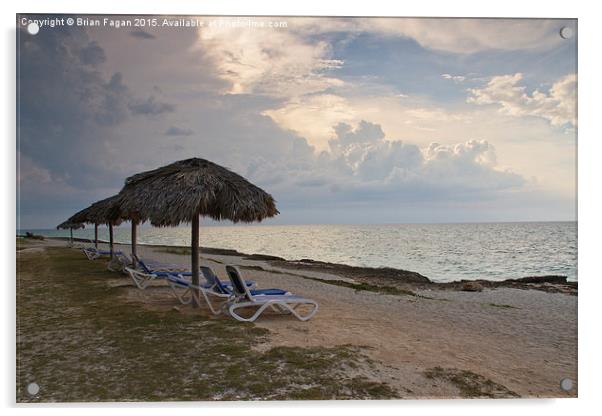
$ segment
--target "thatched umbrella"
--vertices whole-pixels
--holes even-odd
[[[254,222],[279,214],[272,196],[234,172],[204,159],[194,158],[173,163],[157,169],[137,174],[126,179],[125,185],[120,194],[119,206],[125,216],[137,215],[149,220],[153,226],[176,226],[182,223],[192,223],[191,245],[192,257],[191,261],[192,281],[194,285],[199,285],[199,216],[205,216],[217,220],[227,219],[236,222]],[[192,306],[199,306],[195,299]]]
[[[85,227],[83,223],[79,222],[73,222],[69,220],[67,220],[57,226],[57,229],[69,229],[70,231],[70,244],[73,244],[73,229],[80,229]]]
[[[98,224],[106,224],[109,228],[109,240],[111,259],[113,256],[113,248],[114,244],[113,233],[113,226],[121,223],[123,219],[120,215],[119,205],[117,205],[118,197],[116,194],[114,196],[98,201],[86,208],[78,212],[68,219],[67,221],[86,223],[94,224],[95,228],[95,245],[98,246]]]

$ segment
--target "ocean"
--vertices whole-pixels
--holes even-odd
[[[372,225],[261,225],[239,226],[200,226],[201,246],[232,249],[251,254],[255,253],[279,256],[290,260],[309,259],[367,267],[392,267],[418,272],[437,282],[443,282],[464,279],[479,279],[498,280],[548,274],[565,275],[572,281],[577,281],[577,222],[521,222],[517,223],[410,224]],[[162,228],[143,226],[138,231],[138,243],[160,245],[190,245],[190,227]],[[115,228],[115,242],[130,243],[130,229],[126,226]],[[49,236],[69,236],[69,230],[21,230]],[[74,231],[74,237],[93,238],[93,227]],[[107,227],[99,227],[99,238],[108,240]]]

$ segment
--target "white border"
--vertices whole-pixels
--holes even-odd
[[[55,406],[42,410],[50,414],[79,413],[83,410],[90,413],[105,414],[109,406],[115,414],[129,414],[133,411],[142,411],[146,414],[164,414],[167,406],[178,406],[174,411],[187,413],[195,407],[203,407],[201,411],[224,414],[254,413],[269,414],[281,413],[285,407],[287,414],[325,413],[339,410],[351,415],[364,414],[372,409],[382,414],[396,414],[414,412],[424,414],[466,415],[477,414],[499,415],[525,411],[550,415],[587,412],[601,407],[598,390],[600,374],[599,312],[596,307],[601,295],[600,256],[600,214],[602,210],[598,177],[602,178],[599,159],[602,154],[599,123],[601,107],[597,96],[600,92],[600,46],[596,40],[600,38],[600,17],[591,2],[565,1],[528,2],[524,0],[500,0],[496,3],[470,0],[401,2],[397,4],[384,0],[331,3],[321,0],[304,0],[295,4],[282,1],[245,0],[230,0],[226,2],[173,0],[168,2],[109,0],[99,2],[63,1],[22,1],[17,4],[3,1],[2,11],[4,42],[3,89],[7,94],[2,102],[2,113],[5,136],[2,141],[4,162],[5,191],[12,202],[2,205],[3,228],[6,237],[0,246],[1,264],[5,266],[2,291],[4,312],[2,320],[4,336],[0,345],[3,361],[1,383],[2,404],[12,413],[18,411],[14,407],[14,340],[14,253],[15,196],[15,14],[29,12],[106,13],[262,15],[430,16],[509,17],[564,17],[579,18],[579,274],[580,278],[579,315],[579,399],[552,400],[357,402],[309,402],[225,404],[144,404]],[[20,406],[19,412],[29,414],[41,408]]]

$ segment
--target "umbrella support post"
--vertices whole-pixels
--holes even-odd
[[[192,283],[193,286],[199,286],[199,224],[199,214],[195,212],[195,215],[193,215],[191,227],[192,227],[191,240],[191,261]],[[192,301],[191,303],[193,308],[198,308],[199,306],[200,293],[197,293],[197,296],[192,296]],[[193,289],[196,291],[198,289]]]
[[[95,248],[98,249],[98,224],[95,224],[94,232],[94,236]]]
[[[131,244],[132,264],[132,268],[136,268],[137,249],[137,221],[132,220],[131,223]]]
[[[109,239],[110,251],[110,255],[111,261],[113,258],[113,246],[114,242],[113,237],[113,226],[110,222],[109,225]]]

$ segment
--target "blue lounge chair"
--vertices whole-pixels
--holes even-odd
[[[210,267],[202,266],[201,265],[200,270],[207,282],[213,290],[219,293],[231,295],[233,294],[233,289],[231,285],[226,284],[222,283],[218,277],[213,271]],[[255,289],[255,282],[251,281],[246,281],[243,279],[244,284],[250,291],[254,295],[285,295],[289,293],[285,290],[279,289]]]
[[[97,249],[94,247],[86,247],[82,249],[82,250],[89,260],[95,260],[100,257],[103,256],[110,256],[112,251],[108,250],[103,250]],[[113,254],[115,256],[117,255],[127,257],[122,251],[115,251],[114,249]]]
[[[245,284],[238,269],[234,266],[226,266],[226,270],[233,287],[233,297],[223,306],[228,308],[230,315],[239,321],[253,322],[268,308],[281,313],[291,314],[301,321],[306,321],[315,315],[318,309],[318,305],[315,301],[291,294],[287,295],[254,295]],[[257,309],[252,316],[245,318],[236,311],[241,308],[251,308],[253,307]],[[309,306],[309,311],[301,312],[297,309],[304,306]]]
[[[189,271],[185,271],[175,265],[168,265],[157,263],[146,263],[136,256],[133,256],[137,263],[138,269],[133,269],[127,266],[123,268],[125,272],[129,274],[136,286],[140,289],[144,289],[149,286],[152,281],[157,280],[165,279],[170,277],[182,279],[187,277],[190,278],[193,274]],[[216,283],[206,278],[207,282],[201,285],[207,289],[209,289]],[[246,283],[251,287],[254,287],[255,282],[250,281]],[[226,284],[225,286],[225,290],[232,290]],[[205,276],[202,272],[201,275]]]
[[[190,276],[193,274],[191,272],[182,270],[180,267],[174,265],[170,265],[159,263],[146,263],[136,256],[132,255],[133,259],[135,260],[137,265],[144,273],[149,274],[153,274],[159,277],[166,277],[173,274],[184,276]]]
[[[199,292],[202,295],[207,305],[213,314],[217,315],[222,313],[227,302],[231,297],[231,295],[217,292],[208,284],[196,286],[192,284],[189,280],[183,278],[175,275],[171,275],[166,278],[167,283],[171,289],[174,296],[183,304],[189,304],[194,298],[200,304]],[[218,303],[215,303],[216,299]]]

